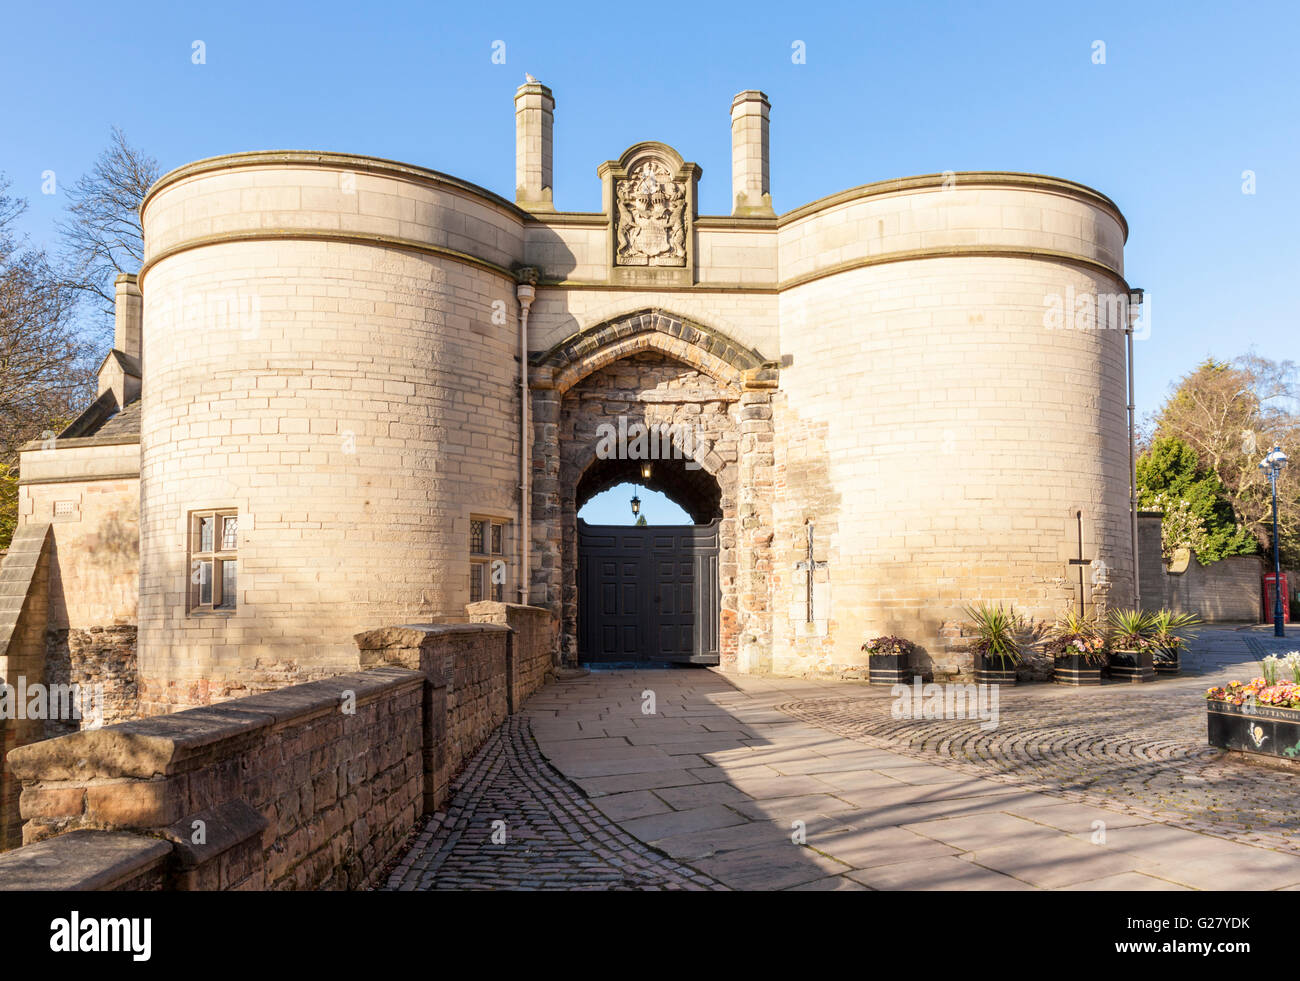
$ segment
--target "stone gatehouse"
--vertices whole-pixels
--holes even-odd
[[[769,99],[751,89],[731,102],[733,213],[698,214],[699,167],[662,142],[640,142],[599,166],[601,212],[559,211],[552,180],[553,94],[531,78],[515,94],[517,185],[508,198],[424,167],[344,153],[273,151],[231,154],[183,166],[160,179],[141,206],[147,253],[138,274],[119,277],[116,342],[101,371],[98,400],[69,429],[22,452],[21,529],[11,556],[6,670],[40,674],[50,631],[86,679],[122,673],[124,636],[137,630],[131,700],[145,716],[356,669],[356,633],[396,624],[462,619],[470,602],[506,599],[550,611],[556,659],[583,662],[583,618],[606,603],[621,643],[647,659],[690,636],[655,632],[671,616],[712,623],[708,653],[728,669],[800,674],[862,662],[862,640],[889,632],[916,640],[930,672],[953,676],[970,666],[957,629],[964,604],[989,599],[1047,618],[1078,597],[1078,558],[1106,567],[1085,589],[1087,603],[1130,602],[1135,584],[1129,506],[1125,331],[1124,218],[1108,197],[1070,180],[1010,172],[947,173],[872,182],[778,213],[769,177]],[[665,492],[714,535],[698,554],[645,533],[646,566],[612,553],[585,566],[578,511],[595,493],[627,479]],[[601,451],[601,437],[621,427],[665,433],[659,455]]]

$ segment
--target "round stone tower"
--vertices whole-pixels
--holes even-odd
[[[781,262],[781,344],[789,362],[781,371],[776,514],[778,568],[791,568],[807,549],[807,525],[815,537],[815,601],[825,579],[824,601],[811,617],[799,602],[775,607],[774,669],[799,672],[820,659],[842,664],[862,662],[858,646],[870,636],[899,633],[923,645],[929,660],[918,666],[944,676],[969,667],[958,632],[964,603],[986,601],[1010,604],[1033,619],[1051,619],[1079,598],[1078,558],[1101,561],[1085,569],[1086,602],[1130,603],[1133,589],[1128,507],[1125,334],[1128,291],[1121,258],[1128,226],[1111,200],[1079,184],[1047,177],[1001,173],[959,173],[881,182],[835,195],[783,215],[778,233]]]
[[[420,168],[360,156],[268,151],[227,156],[187,165],[161,178],[141,207],[148,252],[141,275],[144,309],[139,667],[146,712],[200,703],[252,688],[343,671],[356,665],[355,631],[464,612],[470,594],[472,533],[483,531],[485,552],[512,555],[509,526],[518,502],[517,303],[510,267],[522,253],[522,211],[481,188]],[[506,599],[518,570],[507,567]]]

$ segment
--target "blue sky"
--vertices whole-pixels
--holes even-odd
[[[452,173],[510,197],[514,180],[512,95],[528,71],[556,92],[555,200],[564,210],[599,210],[598,164],[641,139],[661,139],[701,165],[700,211],[729,212],[729,103],[734,92],[757,86],[772,98],[772,196],[778,212],[859,183],[920,173],[989,169],[1046,173],[1088,183],[1116,200],[1130,222],[1127,275],[1151,299],[1151,338],[1138,345],[1137,395],[1142,415],[1157,408],[1170,383],[1210,353],[1229,358],[1252,348],[1274,357],[1297,357],[1297,231],[1300,227],[1298,3],[1019,3],[658,5],[357,2],[264,3],[9,4],[0,43],[0,168],[31,205],[23,227],[36,244],[50,244],[66,188],[90,165],[115,123],[167,169],[206,156],[255,148],[331,149],[394,158]],[[42,172],[54,170],[61,193],[41,195]],[[193,41],[205,42],[206,64],[191,63]],[[794,41],[806,44],[806,64],[791,63]],[[505,65],[492,62],[493,41],[505,41]],[[1246,170],[1255,173],[1256,194],[1241,193]],[[1096,40],[1105,41],[1106,64],[1091,60]]]

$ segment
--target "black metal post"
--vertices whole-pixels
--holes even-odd
[[[1278,533],[1277,481],[1278,471],[1276,467],[1270,471],[1272,490],[1273,522],[1273,544],[1275,571],[1274,591],[1275,595],[1274,610],[1274,622],[1275,638],[1285,638],[1281,572],[1280,567],[1280,553]]]

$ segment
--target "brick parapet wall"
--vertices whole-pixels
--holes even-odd
[[[423,700],[424,760],[424,811],[436,811],[446,800],[451,779],[508,714],[507,687],[507,644],[511,632],[509,626],[493,623],[419,624],[389,627],[356,635],[363,668],[388,665],[419,672],[426,682]]]
[[[24,785],[20,801],[25,845],[77,831],[130,831],[173,842],[168,888],[234,889],[241,888],[300,889],[356,888],[372,880],[402,842],[421,811],[424,677],[418,672],[382,667],[204,708],[75,733],[23,747],[9,754],[10,769]],[[1,858],[0,862],[26,861],[25,847]]]
[[[546,609],[518,604],[485,601],[468,605],[466,609],[472,623],[490,623],[508,626],[510,630],[507,641],[507,708],[510,713],[516,712],[525,700],[544,685],[548,676],[554,674],[558,624]]]

